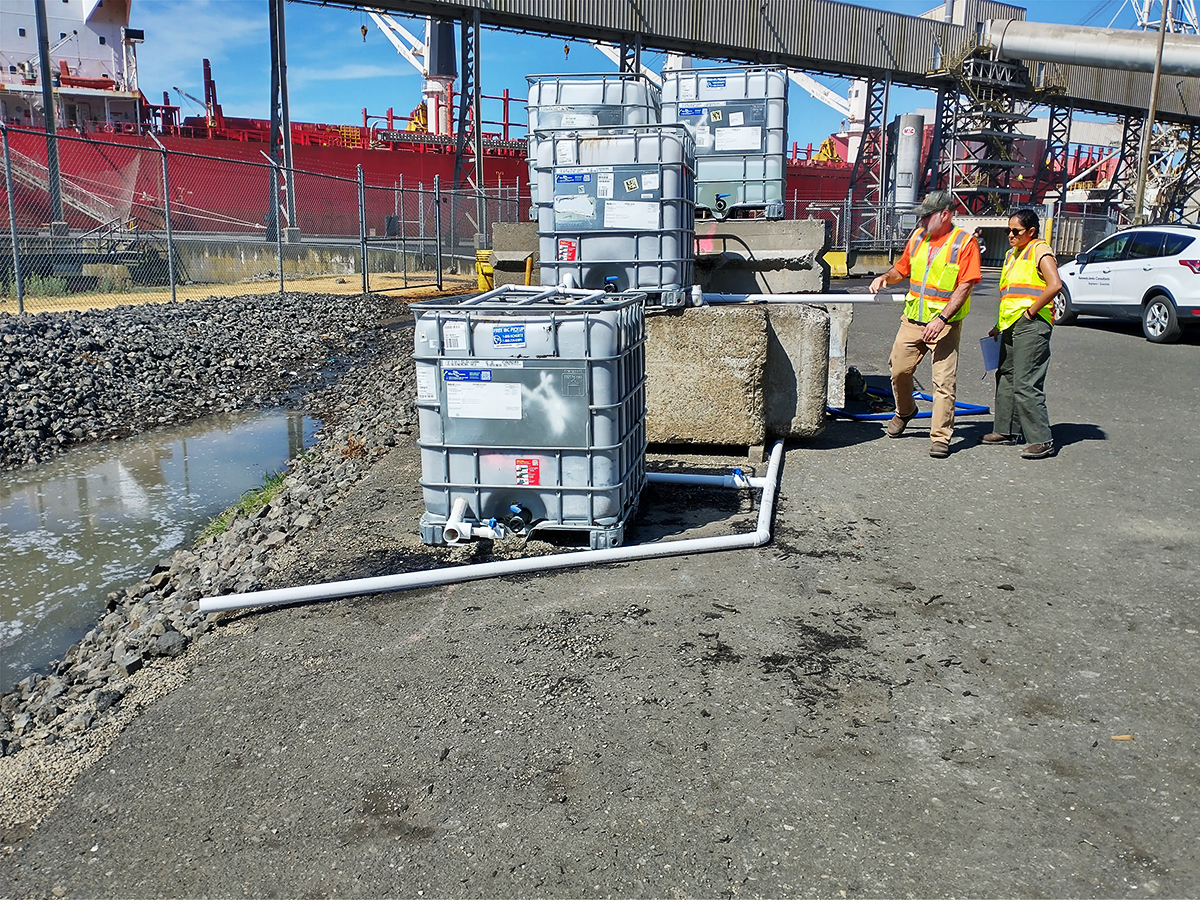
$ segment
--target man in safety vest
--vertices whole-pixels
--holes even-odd
[[[899,437],[918,412],[913,395],[914,372],[926,353],[932,351],[933,405],[930,430],[932,458],[948,457],[954,422],[958,354],[963,320],[969,311],[971,290],[981,279],[980,251],[973,236],[952,223],[953,196],[947,191],[932,191],[915,210],[920,223],[905,245],[902,256],[887,272],[872,281],[872,293],[908,278],[910,283],[901,322],[889,360],[896,412],[885,428],[888,437]]]

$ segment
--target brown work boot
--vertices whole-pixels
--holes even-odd
[[[947,458],[950,454],[949,443],[936,441],[931,444],[929,453],[930,457],[940,459]]]
[[[904,431],[909,421],[917,416],[918,411],[914,409],[914,412],[906,416],[903,416],[897,412],[888,422],[886,428],[886,433],[888,437],[895,438],[900,436]]]
[[[983,436],[980,442],[986,445],[1014,445],[1018,442],[1016,435],[1005,434],[993,432]]]
[[[1033,460],[1046,458],[1054,455],[1055,449],[1052,442],[1038,443],[1027,445],[1020,454],[1023,459],[1029,459]]]

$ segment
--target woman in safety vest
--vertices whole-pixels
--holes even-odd
[[[1045,398],[1044,385],[1049,363],[1054,298],[1062,288],[1054,252],[1046,242],[1038,237],[1038,217],[1032,210],[1022,209],[1010,217],[1008,231],[1009,249],[1001,272],[998,323],[988,334],[1000,340],[999,366],[996,375],[995,423],[993,432],[983,436],[982,443],[989,445],[1012,445],[1017,443],[1018,433],[1023,434],[1027,444],[1021,454],[1023,459],[1043,459],[1055,453]]]

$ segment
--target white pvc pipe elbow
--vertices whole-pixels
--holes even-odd
[[[199,607],[202,614],[245,608],[275,606],[457,583],[496,577],[586,566],[601,563],[619,562],[757,547],[765,544],[772,538],[770,530],[783,455],[783,441],[773,445],[763,487],[755,531],[720,537],[709,537],[500,561],[296,587],[201,598]]]
[[[462,541],[470,539],[471,526],[463,521],[466,508],[466,499],[460,497],[454,501],[449,517],[443,526],[443,539],[449,544],[456,544]]]

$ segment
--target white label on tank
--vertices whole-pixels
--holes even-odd
[[[685,101],[696,100],[696,85],[693,81],[681,80],[679,84],[679,99]]]
[[[597,115],[591,115],[575,113],[566,113],[561,116],[561,125],[563,128],[580,127],[595,127],[599,124]]]
[[[499,419],[521,420],[522,416],[521,405],[521,385],[512,383],[451,381],[446,384],[448,416],[454,418]]]
[[[756,151],[762,149],[761,126],[745,126],[738,128],[727,128],[717,131],[715,139],[715,151]]]
[[[568,140],[556,143],[555,148],[555,161],[557,165],[574,165],[576,162],[576,149],[573,141]]]
[[[433,367],[423,366],[418,366],[416,370],[417,390],[417,402],[435,402],[437,398],[437,387],[436,372]]]
[[[596,181],[597,189],[597,197],[601,199],[609,198],[613,198],[614,178],[612,172],[606,173],[598,173]]]
[[[470,359],[454,360],[448,368],[457,370],[462,369],[517,369],[524,368],[524,361],[519,359],[513,360],[491,359],[482,360]]]
[[[642,174],[641,189],[645,191],[657,191],[660,186],[660,176],[658,172],[648,173]]]
[[[740,111],[731,112],[729,116],[729,125],[735,127],[740,127],[744,125],[744,113]]]
[[[607,228],[659,230],[659,220],[660,204],[640,201],[620,201],[610,200],[605,203],[603,227]]]
[[[444,321],[442,330],[442,334],[445,350],[465,350],[467,345],[466,338],[466,321]]]
[[[585,194],[575,194],[573,195],[563,195],[554,197],[554,208],[556,219],[565,221],[575,219],[590,220],[595,218],[595,199]]]

